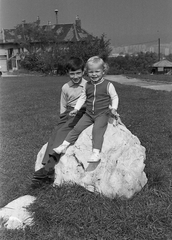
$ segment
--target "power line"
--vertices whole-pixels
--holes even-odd
[[[152,41],[144,42],[140,43],[130,44],[130,46],[135,45],[140,45],[150,43],[157,42],[157,40]]]
[[[120,46],[120,47],[131,46],[137,45],[141,45],[149,43],[153,43],[157,42],[157,40],[153,40],[151,41],[143,42],[131,44],[125,45]]]

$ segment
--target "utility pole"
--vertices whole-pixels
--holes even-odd
[[[158,38],[158,54],[159,62],[161,60],[160,53],[160,38]]]
[[[58,9],[55,9],[56,21],[56,26],[58,23]]]

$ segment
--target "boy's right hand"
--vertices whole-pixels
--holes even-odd
[[[78,111],[78,110],[75,109],[70,112],[69,113],[70,116],[76,116],[76,115]]]

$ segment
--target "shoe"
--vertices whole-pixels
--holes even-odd
[[[65,153],[67,149],[68,145],[62,144],[58,147],[53,149],[53,151],[54,151],[58,154]]]
[[[99,162],[101,158],[100,157],[100,153],[96,152],[92,152],[94,153],[92,154],[90,160],[87,162],[92,163]]]
[[[91,172],[95,170],[99,164],[100,162],[100,160],[96,162],[89,162],[89,163],[85,171],[86,172]]]
[[[55,171],[54,169],[50,171],[46,171],[44,167],[35,172],[33,176],[32,181],[31,187],[33,188],[37,188],[42,186],[44,184],[50,184],[54,182],[54,175]]]

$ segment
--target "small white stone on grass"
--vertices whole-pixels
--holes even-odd
[[[32,213],[28,212],[29,211],[25,208],[27,207],[32,203],[34,202],[36,198],[32,196],[28,195],[27,195],[20,197],[7,204],[6,206],[0,209],[0,227],[2,228],[4,227],[8,229],[24,229],[27,225],[31,226],[33,223],[33,218]]]

